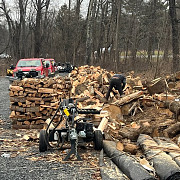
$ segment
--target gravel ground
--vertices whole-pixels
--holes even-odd
[[[5,123],[3,128],[10,128],[11,126],[10,127],[10,122],[9,118],[10,112],[9,105],[10,107],[9,94],[9,90],[8,92],[9,86],[9,79],[5,77],[0,77],[0,119],[2,119],[7,122]]]
[[[38,146],[38,139],[35,138],[31,141],[24,141],[23,136],[31,133],[31,135],[38,134],[38,130],[17,130],[11,129],[11,122],[9,119],[10,110],[9,109],[10,104],[9,99],[9,93],[8,89],[9,87],[9,83],[8,78],[0,77],[0,180],[37,180],[47,180],[45,179],[51,180],[58,179],[63,180],[67,179],[80,180],[101,179],[99,170],[98,166],[98,162],[99,152],[93,150],[91,146],[87,147],[87,148],[81,156],[85,160],[82,162],[70,162],[66,163],[61,161],[66,155],[59,151],[52,151],[43,153],[39,153]],[[23,150],[21,153],[20,149]]]

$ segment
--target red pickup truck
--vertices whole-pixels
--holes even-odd
[[[22,77],[27,77],[48,76],[48,70],[49,66],[46,64],[44,59],[42,58],[31,58],[27,59],[20,59],[17,64],[14,70],[13,71],[13,76],[18,78],[22,79]]]
[[[44,59],[47,65],[48,64],[49,65],[48,70],[49,70],[49,74],[51,74],[55,73],[56,69],[56,64],[54,59]]]

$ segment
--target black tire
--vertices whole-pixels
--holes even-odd
[[[95,130],[94,133],[94,149],[97,150],[101,150],[103,147],[103,135],[101,131],[99,130]]]
[[[42,130],[40,131],[39,142],[39,150],[40,152],[44,152],[47,151],[47,147],[46,138],[46,130]]]

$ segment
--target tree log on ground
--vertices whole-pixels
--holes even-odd
[[[180,150],[179,146],[174,143],[174,142],[169,139],[165,138],[160,138],[162,139],[158,138],[154,138],[154,139],[158,144],[158,145],[164,149],[164,151],[168,152],[168,153],[174,160],[178,165],[179,167],[180,165]],[[173,150],[174,148],[174,152]]]
[[[103,143],[103,147],[106,153],[112,160],[120,169],[126,176],[132,180],[155,180],[155,177],[154,177],[148,173],[149,172],[145,170],[142,165],[135,160],[136,159],[128,155],[122,151],[117,150],[116,147],[116,143],[111,141],[104,141]]]
[[[119,100],[116,101],[110,104],[112,104],[118,106],[120,106],[128,103],[135,99],[136,99],[140,98],[143,94],[143,92],[142,91],[138,91],[136,92],[123,97]]]
[[[164,103],[164,105],[166,108],[170,108],[168,109],[177,115],[180,115],[180,102],[176,101],[168,101]]]
[[[158,146],[158,145],[150,136],[143,134],[142,133],[139,137],[137,142],[139,143],[147,157],[150,162],[152,162],[157,174],[160,178],[161,179],[174,179],[172,180],[180,179],[180,168],[176,163],[176,162],[172,160],[171,156],[170,156],[161,150],[157,149],[153,149],[150,147],[154,146]]]
[[[180,122],[173,124],[168,127],[168,128],[164,130],[164,136],[168,138],[171,138],[177,135],[178,133],[179,135],[180,129]]]

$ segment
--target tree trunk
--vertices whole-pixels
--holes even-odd
[[[85,62],[83,63],[90,65],[91,59],[92,43],[92,28],[93,24],[92,19],[92,13],[94,0],[90,0],[88,9],[87,20],[87,31],[86,36],[87,34],[86,41],[86,53]]]
[[[165,36],[164,49],[163,61],[168,62],[169,58],[168,56],[170,44],[169,46],[170,38],[171,29],[170,31],[171,28],[170,27],[169,16],[167,16],[167,12],[165,12],[166,23],[165,27],[166,25],[165,30],[166,28],[165,32]]]
[[[173,65],[172,72],[175,72],[179,70],[179,38],[178,27],[178,23],[176,11],[175,0],[169,0],[169,12],[171,20],[172,28],[172,41],[173,57]]]
[[[119,48],[120,41],[119,43],[120,39],[120,29],[121,15],[121,11],[122,1],[118,0],[117,2],[118,12],[117,19],[116,30],[115,45],[115,70],[117,73],[117,68],[119,61],[119,57],[120,47]]]
[[[21,58],[25,58],[25,51],[26,47],[25,49],[26,45],[25,47],[26,41],[26,34],[25,32],[26,28],[25,30],[26,26],[25,22],[26,8],[28,0],[24,1],[23,0],[19,0],[20,16],[21,33],[21,43],[22,41],[21,48],[21,52],[20,56]]]
[[[37,5],[37,9],[36,22],[34,34],[35,43],[34,46],[34,57],[38,57],[40,56],[41,44],[41,20],[42,16],[41,11],[41,0],[38,0]]]
[[[148,60],[150,63],[152,59],[153,47],[155,39],[155,31],[154,27],[155,29],[156,19],[156,6],[157,0],[153,0],[151,3],[151,9],[152,13],[151,11],[150,22],[151,25],[149,31],[148,46],[148,52],[147,50],[148,56]]]

